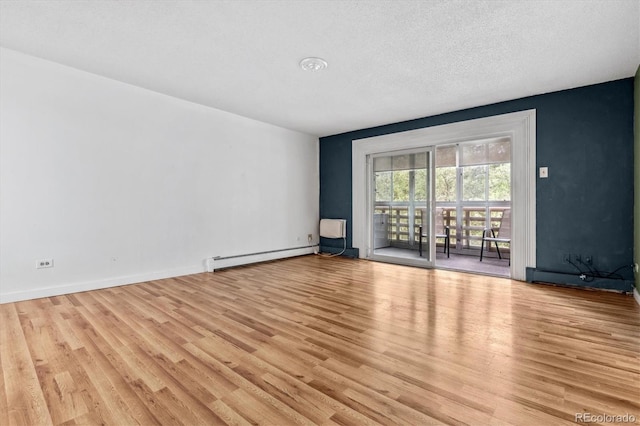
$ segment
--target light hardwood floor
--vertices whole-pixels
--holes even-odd
[[[0,425],[79,424],[272,424],[388,424],[553,425],[574,423],[576,413],[634,415],[640,423],[640,308],[631,296],[553,287],[439,270],[428,270],[348,259],[307,256],[293,259],[83,293],[0,305]]]

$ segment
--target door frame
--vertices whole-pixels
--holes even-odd
[[[415,154],[424,152],[428,153],[427,169],[427,173],[429,185],[427,189],[427,194],[428,198],[425,203],[429,219],[428,227],[429,225],[428,235],[433,235],[433,226],[434,228],[433,216],[435,181],[434,146],[373,153],[366,155],[367,169],[367,220],[368,222],[367,245],[366,249],[368,252],[366,257],[372,260],[377,261],[429,268],[435,267],[435,256],[436,240],[432,238],[428,239],[429,248],[428,250],[429,256],[425,258],[414,259],[380,254],[375,254],[374,241],[374,225],[373,216],[375,208],[375,190],[373,166],[373,158],[389,156],[390,157],[408,154]],[[408,224],[412,227],[413,223]]]
[[[536,268],[536,109],[523,111],[395,133],[352,141],[352,215],[353,247],[358,248],[361,258],[368,258],[369,233],[367,184],[368,174],[366,159],[371,154],[446,144],[453,144],[472,140],[502,137],[511,137],[512,210],[513,231],[511,245],[511,279],[526,281],[526,267]]]

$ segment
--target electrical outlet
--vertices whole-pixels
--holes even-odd
[[[590,255],[585,255],[581,258],[583,259],[583,263],[587,265],[591,265],[593,262],[593,257]]]
[[[311,242],[313,238],[313,234],[308,234],[308,238],[309,242]]]
[[[582,262],[582,258],[580,254],[574,254],[573,256],[574,260],[576,263],[580,263]]]
[[[571,259],[571,255],[569,254],[563,254],[562,257],[562,262],[567,264],[570,263]]]
[[[51,258],[49,259],[41,259],[36,261],[36,269],[51,268],[54,266],[53,259]]]

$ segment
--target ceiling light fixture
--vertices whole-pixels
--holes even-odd
[[[299,64],[301,68],[305,71],[312,71],[312,72],[324,70],[328,67],[328,63],[324,60],[320,58],[314,57],[308,57],[301,60]]]

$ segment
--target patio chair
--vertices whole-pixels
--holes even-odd
[[[482,262],[485,242],[489,242],[489,249],[491,242],[494,242],[497,253],[501,260],[502,258],[498,243],[506,243],[510,244],[511,240],[510,211],[510,209],[504,210],[501,218],[499,227],[497,229],[497,235],[493,228],[483,230],[480,258]],[[510,256],[509,258],[509,266],[510,264]]]
[[[444,247],[444,253],[446,253],[448,258],[450,257],[450,226],[444,226],[443,209],[441,208],[436,209],[435,228],[435,239],[441,238],[445,240]],[[427,238],[427,242],[429,237],[428,233],[423,232],[423,225],[419,225],[419,256],[422,257],[422,249],[423,239]],[[421,223],[428,223],[425,219],[425,211],[422,211],[422,219]]]

